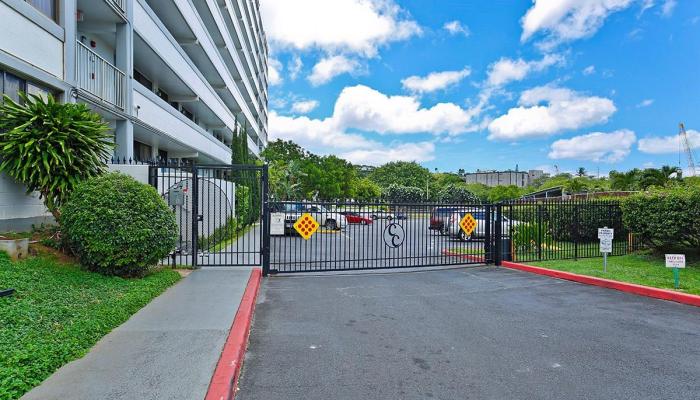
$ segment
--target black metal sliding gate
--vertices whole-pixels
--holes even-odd
[[[501,243],[493,238],[503,236],[497,221],[496,208],[490,205],[471,204],[355,202],[271,202],[270,209],[272,222],[270,244],[270,273],[281,273],[376,269],[479,264],[495,262],[502,247]],[[468,213],[472,218],[470,234],[461,229],[460,223]],[[301,233],[293,226],[298,220],[301,224]]]
[[[153,164],[149,168],[149,182],[164,198],[175,214],[179,229],[178,241],[175,249],[168,260],[162,260],[164,264],[197,266],[261,266],[266,260],[265,241],[267,225],[264,217],[267,197],[267,166],[243,165],[198,165],[178,162]]]

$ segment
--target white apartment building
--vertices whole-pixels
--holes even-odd
[[[267,144],[268,97],[267,70],[268,49],[257,0],[0,0],[0,91],[16,99],[19,91],[34,93],[50,92],[63,101],[85,102],[113,126],[117,146],[114,155],[120,159],[145,160],[156,158],[195,160],[200,163],[231,163],[230,145],[235,130],[243,128],[248,132],[248,148],[256,156]],[[37,199],[30,200],[6,177],[0,177],[0,220],[30,218],[38,212]],[[18,201],[25,206],[19,210]]]

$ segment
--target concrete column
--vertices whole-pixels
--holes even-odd
[[[134,141],[133,130],[133,124],[131,120],[120,120],[116,122],[115,140],[116,146],[114,154],[115,154],[115,158],[129,160],[134,158],[134,152],[133,145]]]
[[[155,144],[152,144],[151,158],[155,160],[158,156],[159,148],[157,143],[153,143]]]
[[[126,1],[127,15],[128,21],[123,23],[118,23],[116,27],[115,65],[118,68],[125,73],[126,78],[125,87],[125,103],[124,112],[130,115],[135,115],[133,100],[133,85],[132,81],[133,69],[133,27],[131,22],[133,19],[133,5],[132,1]]]
[[[59,13],[60,18],[58,23],[63,27],[65,32],[64,51],[64,81],[74,87],[78,86],[75,74],[76,50],[76,40],[77,24],[75,15],[77,10],[77,0],[65,0],[58,3],[60,8]],[[62,102],[75,102],[76,100],[68,90],[63,95]]]

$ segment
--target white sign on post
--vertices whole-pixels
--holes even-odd
[[[607,239],[612,240],[614,237],[614,229],[612,228],[599,228],[598,231],[598,238],[602,240]]]
[[[685,268],[686,262],[685,255],[683,254],[666,254],[665,257],[665,263],[667,268]]]
[[[285,235],[285,213],[271,213],[270,235]]]
[[[602,238],[604,239],[600,239],[600,252],[603,253],[612,253],[613,244],[612,239]]]

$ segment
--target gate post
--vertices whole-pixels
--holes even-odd
[[[493,240],[491,232],[491,226],[493,222],[492,215],[491,204],[485,206],[485,223],[484,246],[484,257],[487,264],[493,261],[493,257],[492,248],[493,250],[492,242]]]
[[[192,180],[192,222],[191,220],[192,228],[192,263],[193,269],[197,267],[198,244],[199,218],[199,206],[198,170],[197,165],[193,163],[191,168]]]
[[[270,272],[270,221],[269,188],[268,164],[267,163],[263,165],[262,174],[262,199],[263,203],[262,228],[262,274],[264,276],[268,276]]]
[[[500,266],[502,262],[503,248],[503,233],[502,231],[503,227],[502,208],[502,203],[495,204],[496,212],[495,221],[495,253],[494,262],[496,266]]]

